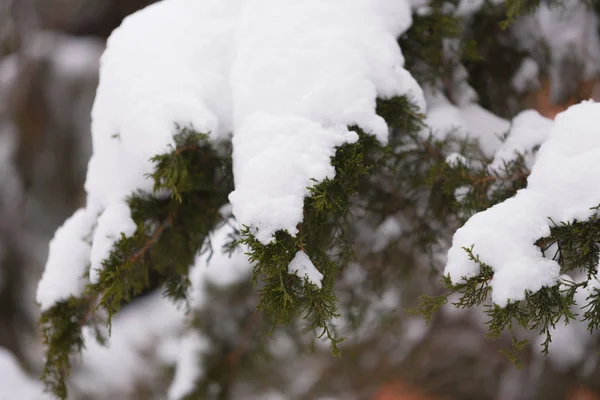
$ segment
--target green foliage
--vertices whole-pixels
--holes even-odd
[[[502,28],[502,22],[506,20],[506,10],[503,5],[496,5],[486,2],[472,18],[464,31],[464,39],[472,43],[480,57],[476,58],[463,56],[461,60],[468,72],[469,78],[469,83],[478,94],[479,102],[485,108],[504,118],[512,118],[522,107],[519,94],[510,84],[527,53],[511,45],[511,31]]]
[[[187,286],[187,273],[209,232],[219,220],[218,210],[226,201],[232,183],[226,178],[232,174],[225,170],[225,165],[208,141],[207,136],[183,128],[175,138],[177,146],[167,153],[155,156],[152,160],[156,165],[154,173],[150,175],[154,182],[155,194],[166,190],[172,195],[167,198],[159,198],[139,193],[128,199],[137,228],[133,237],[123,237],[115,243],[113,250],[103,264],[98,284],[92,289],[101,295],[99,305],[109,312],[109,319],[121,306],[150,286],[149,274],[154,273],[158,285],[167,284],[167,292],[175,301],[184,299]]]
[[[453,305],[458,308],[485,307],[488,323],[489,336],[496,338],[507,332],[512,336],[513,347],[504,353],[519,366],[518,352],[522,350],[528,341],[516,338],[515,327],[536,332],[543,336],[542,352],[547,355],[551,337],[551,330],[559,323],[568,323],[577,318],[580,311],[585,311],[579,317],[588,324],[588,330],[595,331],[600,325],[600,316],[597,290],[592,288],[585,304],[575,304],[576,291],[595,287],[597,268],[599,260],[600,224],[595,212],[588,220],[556,223],[549,221],[551,234],[545,238],[540,238],[536,243],[543,255],[556,261],[560,265],[561,273],[587,277],[576,283],[570,280],[562,280],[552,287],[545,287],[537,292],[525,292],[523,301],[511,302],[504,308],[490,303],[492,288],[490,284],[494,274],[493,266],[487,265],[480,260],[473,247],[465,248],[470,260],[479,265],[479,274],[469,277],[463,277],[459,283],[453,283],[448,276],[442,277],[447,292],[436,296],[423,296],[420,310],[411,310],[423,314],[428,323],[432,320],[436,311],[446,304],[450,295],[456,295]],[[429,200],[430,210],[435,219],[445,223],[456,218],[461,224],[475,213],[486,209],[514,195],[516,191],[525,186],[528,172],[522,155],[504,164],[500,171],[490,172],[490,162],[467,143],[454,142],[454,149],[459,148],[461,154],[469,155],[466,162],[457,161],[452,166],[442,160],[442,156],[435,158],[430,167],[428,181],[432,188]],[[452,150],[452,139],[440,143],[430,138],[431,153],[446,153]]]
[[[276,232],[273,243],[264,245],[255,238],[249,228],[243,229],[241,242],[249,247],[249,258],[254,264],[253,281],[263,280],[264,285],[260,290],[259,308],[273,317],[274,323],[289,323],[293,316],[302,315],[309,323],[309,327],[331,341],[333,354],[340,355],[337,345],[343,338],[337,338],[330,324],[331,319],[339,316],[334,288],[335,279],[353,256],[348,236],[353,199],[367,194],[371,189],[370,177],[383,168],[390,154],[390,149],[380,145],[373,136],[366,134],[357,127],[350,127],[359,134],[359,141],[340,146],[331,161],[336,173],[335,178],[322,181],[309,188],[310,195],[304,201],[304,219],[298,227],[299,234],[295,237],[284,231]],[[393,130],[416,133],[422,128],[421,117],[414,105],[406,98],[395,98],[387,100],[378,100],[377,113],[385,119]],[[307,280],[288,273],[287,267],[298,251],[304,251],[323,275],[321,290]]]
[[[84,345],[81,329],[88,321],[90,314],[90,309],[94,307],[89,298],[76,298],[71,296],[69,299],[59,302],[48,310],[42,313],[40,320],[40,327],[44,343],[47,347],[45,364],[42,377],[44,381],[46,390],[64,400],[67,396],[66,378],[69,376],[71,367],[69,357],[72,354],[81,352]]]
[[[115,244],[107,259],[103,261],[97,284],[89,284],[82,298],[71,298],[58,304],[41,315],[41,326],[47,348],[47,356],[43,379],[47,388],[59,398],[66,398],[65,380],[70,370],[69,355],[80,352],[83,345],[81,330],[99,309],[107,310],[109,328],[112,316],[125,304],[148,289],[164,286],[166,295],[174,301],[184,300],[188,282],[188,271],[209,233],[221,218],[219,208],[227,203],[227,197],[233,186],[229,159],[217,153],[208,140],[208,136],[186,128],[181,128],[175,138],[176,146],[166,153],[154,157],[155,171],[148,177],[154,180],[155,196],[142,193],[132,194],[128,201],[137,229],[131,237],[122,236]]]
[[[243,284],[235,288],[236,295],[210,287],[212,305],[196,313],[191,328],[199,328],[210,338],[212,346],[203,359],[204,376],[189,398],[205,398],[213,382],[219,384],[219,398],[226,398],[239,365],[257,362],[256,355],[267,357],[259,339],[279,324],[293,325],[300,316],[304,327],[330,340],[334,355],[340,356],[338,345],[344,338],[338,335],[331,321],[340,315],[335,287],[337,277],[357,255],[352,244],[356,214],[364,213],[378,222],[402,212],[412,223],[402,233],[414,248],[432,253],[440,238],[476,213],[510,197],[525,185],[529,173],[522,157],[506,163],[499,171],[489,171],[490,162],[473,142],[450,136],[443,141],[427,135],[423,115],[408,97],[377,100],[377,112],[392,130],[386,147],[357,127],[349,127],[359,134],[359,141],[340,146],[330,161],[337,175],[309,187],[297,236],[281,231],[276,233],[271,244],[260,243],[247,226],[225,248],[231,252],[239,243],[248,246],[248,257],[254,266],[252,278],[258,292]],[[218,151],[208,141],[208,136],[180,126],[173,149],[152,159],[156,169],[147,177],[154,182],[154,194],[132,193],[128,201],[137,230],[131,237],[121,236],[102,266],[97,284],[89,284],[81,298],[70,297],[41,314],[40,324],[47,349],[43,380],[47,389],[63,400],[68,396],[65,382],[70,372],[69,357],[83,348],[82,326],[96,326],[97,311],[106,311],[109,326],[112,316],[135,297],[160,286],[172,301],[185,301],[190,266],[206,244],[208,235],[222,219],[219,213],[233,187],[230,150]],[[560,263],[562,273],[584,272],[588,279],[578,283],[565,281],[534,293],[524,293],[524,299],[502,308],[489,303],[494,267],[481,262],[473,247],[464,249],[480,269],[479,274],[453,284],[449,277],[442,277],[447,292],[437,296],[424,296],[420,311],[429,323],[452,294],[458,295],[453,305],[460,308],[486,306],[489,335],[496,338],[509,331],[514,347],[505,354],[514,361],[527,342],[516,337],[517,327],[545,334],[542,351],[547,353],[553,327],[560,322],[567,323],[577,317],[575,306],[584,311],[582,318],[593,332],[600,326],[600,291],[592,289],[585,305],[574,304],[576,290],[593,287],[599,258],[600,225],[594,215],[589,221],[553,224],[550,236],[537,242],[543,253]],[[484,106],[505,116],[513,113],[506,99],[514,95],[506,85],[525,55],[503,45],[500,23],[507,14],[510,20],[537,7],[541,0],[507,0],[505,9],[486,4],[471,21],[461,21],[443,6],[457,1],[433,0],[428,15],[415,15],[412,27],[399,41],[405,55],[407,68],[419,81],[442,89],[452,102],[452,84],[457,67],[464,62]],[[323,275],[322,288],[287,271],[288,266],[298,251],[304,251]],[[446,155],[457,151],[469,161],[447,164]],[[456,43],[454,55],[442,50],[449,39]]]
[[[499,170],[490,169],[490,160],[483,158],[470,158],[469,165],[466,165],[459,160],[452,165],[444,162],[432,166],[428,180],[432,188],[431,205],[434,216],[440,220],[450,216],[456,216],[463,222],[475,213],[486,209],[514,195],[517,191],[525,186],[529,172],[521,155],[515,159],[504,163]],[[469,154],[469,143],[464,143],[460,154]]]
[[[551,331],[559,323],[568,323],[578,318],[586,323],[590,332],[596,331],[600,325],[600,293],[597,289],[597,268],[599,256],[598,243],[600,243],[600,223],[595,213],[586,221],[577,221],[570,223],[553,224],[550,236],[540,239],[537,243],[544,255],[559,263],[562,274],[571,273],[580,274],[587,277],[577,282],[564,278],[552,287],[544,287],[536,292],[524,292],[524,300],[509,302],[506,307],[490,304],[489,299],[492,290],[490,283],[494,275],[492,267],[482,262],[474,252],[472,247],[463,249],[469,254],[469,258],[480,266],[480,273],[475,276],[462,278],[462,282],[453,284],[448,277],[443,278],[448,291],[440,296],[423,296],[419,312],[423,313],[427,321],[431,321],[435,312],[448,301],[448,296],[455,293],[460,297],[452,304],[459,308],[468,308],[476,306],[485,306],[488,318],[489,337],[498,337],[505,332],[509,332],[513,339],[513,348],[505,353],[520,366],[516,353],[525,346],[526,341],[517,339],[513,330],[517,327],[536,332],[545,338],[542,344],[542,353],[547,355],[552,338]],[[578,290],[586,290],[591,289],[585,304],[576,304],[575,295]]]

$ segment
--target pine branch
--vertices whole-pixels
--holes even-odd
[[[166,294],[175,301],[185,298],[188,282],[188,271],[207,236],[220,219],[218,209],[227,202],[227,196],[232,188],[231,173],[228,169],[231,163],[218,155],[206,136],[184,127],[175,138],[177,146],[167,153],[154,157],[155,170],[149,177],[153,179],[156,191],[169,190],[173,195],[167,200],[140,193],[133,194],[128,200],[132,217],[138,228],[131,238],[123,236],[115,242],[107,259],[103,261],[97,284],[89,284],[81,298],[72,297],[57,304],[42,314],[40,321],[46,347],[46,362],[43,377],[47,390],[64,400],[67,395],[66,381],[70,372],[69,355],[80,353],[84,344],[82,328],[90,322],[99,308],[108,311],[108,325],[110,334],[111,319],[123,306],[145,291],[165,285],[167,289]]]

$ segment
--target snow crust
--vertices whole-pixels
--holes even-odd
[[[234,214],[241,224],[251,227],[258,240],[267,244],[277,230],[286,230],[294,236],[297,232],[297,224],[301,222],[303,199],[309,194],[307,187],[326,178],[333,178],[334,170],[330,165],[330,157],[335,154],[335,147],[356,141],[358,136],[346,128],[352,124],[375,136],[383,143],[387,141],[388,129],[384,120],[375,113],[376,98],[408,95],[423,109],[424,105],[423,95],[417,83],[403,67],[404,59],[395,38],[408,28],[411,22],[410,2],[403,0],[349,0],[286,2],[275,0],[248,0],[237,29],[237,51],[232,73],[232,88],[234,99],[234,164],[235,190],[230,196]]]
[[[589,101],[573,106],[557,116],[546,141],[542,144],[528,179],[527,187],[521,190],[513,197],[473,216],[466,224],[455,233],[445,269],[455,284],[479,273],[479,266],[469,259],[463,248],[474,246],[473,251],[485,263],[493,267],[494,277],[491,282],[493,302],[503,307],[510,301],[523,300],[526,290],[536,292],[544,286],[550,286],[556,283],[559,277],[559,266],[555,261],[545,258],[534,242],[550,233],[551,219],[557,222],[562,221],[585,220],[595,213],[591,208],[600,204],[600,187],[592,184],[600,172],[600,127],[594,122],[600,112],[600,104]],[[519,129],[526,129],[527,118],[534,124],[527,129],[536,130],[548,123],[531,114],[522,118],[523,126]]]
[[[298,251],[294,258],[288,266],[288,272],[297,276],[302,279],[307,279],[311,283],[315,285],[320,289],[322,288],[322,282],[323,276],[314,265],[308,256],[304,251]]]

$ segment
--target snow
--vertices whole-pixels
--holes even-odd
[[[463,248],[474,246],[473,252],[494,269],[494,276],[491,282],[493,302],[504,307],[508,301],[523,300],[526,290],[535,292],[546,286],[554,285],[559,277],[559,265],[553,260],[544,258],[539,248],[534,245],[535,241],[550,234],[550,218],[557,222],[561,221],[586,220],[596,211],[589,209],[600,204],[600,187],[591,184],[600,173],[600,165],[596,162],[600,156],[600,127],[594,122],[600,110],[600,104],[592,102],[583,102],[558,115],[546,141],[541,147],[528,179],[527,187],[521,190],[513,197],[473,216],[466,224],[455,233],[445,270],[455,284],[479,273],[479,266],[469,259]]]
[[[207,351],[209,347],[209,340],[197,332],[189,331],[183,338],[180,345],[180,351],[173,381],[168,391],[168,400],[179,400],[193,391],[195,382],[203,373],[200,364],[201,356],[203,352]]]
[[[176,132],[176,123],[192,127],[201,132],[210,132],[215,139],[227,134],[230,128],[228,114],[230,100],[226,77],[228,73],[227,60],[233,27],[229,2],[223,2],[220,6],[214,1],[200,3],[192,0],[172,0],[154,4],[128,17],[109,39],[107,50],[102,58],[99,87],[92,113],[92,130],[94,154],[90,162],[86,185],[90,199],[104,207],[113,202],[120,201],[135,189],[151,191],[152,181],[144,178],[152,169],[151,156],[168,151],[169,145],[174,145],[173,136]]]
[[[46,395],[40,382],[27,376],[20,366],[17,359],[6,349],[0,347],[0,400],[9,400],[18,399],[37,400],[50,399],[50,396]]]
[[[303,219],[303,202],[308,193],[307,187],[314,185],[313,179],[321,181],[327,178],[332,179],[336,173],[330,162],[331,157],[335,155],[335,146],[358,141],[358,134],[349,131],[343,124],[328,129],[307,119],[290,116],[278,116],[257,112],[247,119],[247,126],[234,137],[234,168],[236,187],[229,197],[236,217],[241,223],[253,227],[256,238],[264,243],[269,243],[276,231],[283,229],[294,235],[298,233],[297,226]],[[248,135],[246,140],[240,135]]]
[[[298,251],[294,258],[288,266],[288,272],[297,276],[302,279],[307,279],[311,283],[315,285],[320,289],[322,288],[322,282],[323,276],[314,265],[308,256],[304,251]]]
[[[232,55],[234,18],[239,9],[239,1],[224,1],[166,0],[152,5],[128,17],[109,39],[107,49],[101,59],[100,80],[92,112],[92,132],[93,154],[89,163],[85,187],[87,194],[87,206],[73,216],[55,235],[37,297],[44,310],[70,295],[78,295],[84,283],[83,277],[91,263],[94,281],[102,259],[111,249],[111,240],[120,236],[120,231],[130,235],[134,228],[124,205],[125,198],[135,191],[152,192],[153,181],[145,176],[154,169],[150,157],[165,152],[174,144],[173,135],[177,132],[175,123],[209,133],[213,140],[222,140],[228,137],[231,129],[231,99],[228,79]],[[71,48],[66,56],[71,59],[81,53],[81,49]],[[84,236],[94,237],[93,247],[83,241]],[[98,219],[97,232],[93,231]]]
[[[448,165],[452,167],[456,167],[462,165],[468,165],[468,161],[465,157],[458,153],[455,152],[448,155],[445,160]]]
[[[383,143],[387,141],[388,129],[384,120],[375,113],[376,99],[407,95],[423,110],[425,105],[421,88],[403,67],[404,59],[395,38],[408,29],[412,20],[409,0],[351,0],[284,2],[273,0],[166,0],[149,6],[128,17],[110,37],[101,60],[100,80],[92,112],[92,134],[93,150],[86,179],[87,205],[57,233],[38,292],[38,300],[45,310],[58,300],[80,293],[86,269],[91,266],[91,281],[96,282],[102,262],[121,233],[132,235],[134,227],[124,201],[133,191],[152,192],[153,181],[145,176],[154,169],[150,158],[174,145],[177,124],[208,133],[213,141],[228,140],[233,132],[235,190],[230,196],[234,215],[241,224],[250,226],[263,243],[271,242],[274,232],[283,229],[295,235],[297,224],[302,221],[303,200],[313,183],[335,176],[330,160],[338,146],[356,141],[357,134],[348,130],[347,126],[356,125]],[[87,62],[73,63],[84,51],[77,45],[62,49],[64,61],[77,70],[87,68]],[[94,238],[91,246],[83,241],[83,236]],[[65,277],[68,284],[61,288],[59,278]]]
[[[500,137],[509,131],[510,124],[508,121],[494,114],[477,104],[471,103],[461,108],[461,115],[465,122],[466,128],[469,133],[469,136],[477,139],[483,152],[487,155],[493,154],[498,148],[501,142]]]
[[[85,209],[80,209],[63,224],[56,232],[54,237],[50,242],[48,260],[43,274],[37,289],[36,299],[43,312],[59,301],[64,300],[70,296],[79,296],[82,292],[86,283],[85,275],[89,267],[91,248],[89,241],[92,230],[95,223],[95,214]]]
[[[383,143],[387,142],[388,129],[384,120],[375,113],[376,98],[409,95],[423,110],[425,106],[421,90],[416,82],[403,67],[404,59],[395,38],[411,25],[410,4],[405,0],[385,1],[349,0],[286,2],[275,0],[251,0],[246,3],[237,30],[236,60],[232,72],[232,87],[234,102],[234,126],[233,149],[235,189],[230,196],[234,215],[241,224],[251,227],[257,239],[266,244],[270,242],[274,233],[279,230],[286,230],[294,236],[297,232],[297,224],[301,222],[303,200],[309,193],[307,187],[335,175],[329,161],[337,146],[357,141],[357,136],[346,127],[356,125]]]
[[[501,171],[503,164],[515,160],[519,153],[524,156],[526,165],[531,168],[534,161],[534,155],[532,150],[546,141],[553,125],[553,121],[540,115],[536,110],[526,110],[518,114],[512,121],[511,128],[508,136],[505,141],[495,154],[493,161],[490,165],[491,170]]]

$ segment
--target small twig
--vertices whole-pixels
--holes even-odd
[[[171,213],[168,217],[159,227],[154,233],[148,242],[137,252],[128,259],[127,263],[133,263],[139,260],[139,258],[143,256],[158,240],[162,234],[166,229],[172,225],[172,216]]]
[[[512,175],[506,176],[493,176],[495,175],[480,177],[469,176],[469,177],[474,185],[481,185],[490,182],[498,180],[505,181],[509,181],[517,179],[523,179],[528,177],[530,173],[529,170],[525,172],[520,172]]]
[[[193,144],[191,145],[179,147],[176,149],[174,153],[177,155],[183,153],[181,152],[190,151],[198,151],[201,149],[199,145],[197,144]]]
[[[169,215],[167,219],[162,223],[152,236],[141,249],[127,259],[127,263],[134,263],[147,253],[158,240],[165,230],[172,225],[172,215]],[[79,319],[79,326],[82,327],[93,317],[100,301],[100,293],[93,293],[88,296],[88,300],[90,304],[86,313]]]

